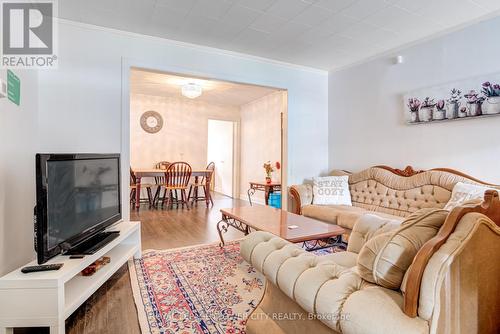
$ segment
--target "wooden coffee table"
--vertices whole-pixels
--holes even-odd
[[[342,241],[342,234],[346,232],[342,227],[335,225],[326,223],[310,218],[267,206],[252,206],[250,207],[241,207],[237,208],[221,209],[222,219],[218,222],[217,227],[221,242],[220,247],[224,246],[223,234],[227,232],[230,227],[234,228],[242,232],[246,235],[254,231],[267,231],[288,241],[294,243],[302,243],[307,250],[311,250],[328,247],[345,245]]]

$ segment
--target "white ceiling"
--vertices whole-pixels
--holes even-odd
[[[209,80],[197,78],[185,77],[176,75],[137,69],[132,69],[130,79],[130,90],[132,94],[141,94],[157,96],[183,98],[181,99],[191,100],[181,95],[181,86],[187,83],[193,82],[201,85],[203,89],[202,95],[192,101],[201,101],[213,104],[238,107],[253,101],[277,91],[278,89],[252,85],[213,80]]]
[[[333,69],[352,64],[409,43],[420,40],[493,14],[500,10],[500,0],[84,0],[59,0],[59,16],[66,19],[176,40],[214,47],[322,69]]]

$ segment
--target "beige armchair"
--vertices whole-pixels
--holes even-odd
[[[456,208],[449,214],[445,210],[428,208],[410,215],[403,223],[374,215],[363,215],[353,228],[347,251],[323,256],[317,256],[267,232],[253,232],[241,244],[241,256],[267,277],[266,290],[262,301],[247,321],[247,333],[360,333],[498,333],[500,329],[500,283],[500,203],[497,192],[488,191],[482,206],[470,205]]]

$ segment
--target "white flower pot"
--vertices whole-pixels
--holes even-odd
[[[469,117],[473,117],[478,116],[481,114],[481,110],[480,106],[482,106],[478,103],[467,103],[467,116]]]
[[[418,113],[418,111],[410,111],[410,121],[411,123],[415,123],[419,122]]]
[[[434,107],[421,107],[419,111],[419,118],[421,122],[428,122],[432,121],[433,117],[433,115]]]
[[[489,97],[483,102],[482,106],[482,110],[483,114],[496,114],[500,113],[500,97]]]
[[[441,120],[445,119],[445,115],[446,111],[443,109],[440,110],[438,109],[434,111],[433,115],[433,119],[436,120]]]
[[[449,119],[454,119],[458,117],[459,107],[459,103],[457,102],[453,103],[448,103],[446,107],[446,118]]]

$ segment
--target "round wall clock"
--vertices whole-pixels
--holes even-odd
[[[162,129],[163,125],[163,119],[161,115],[157,112],[155,111],[147,111],[142,114],[142,115],[140,119],[140,124],[143,130],[149,133],[156,133],[160,131]]]

